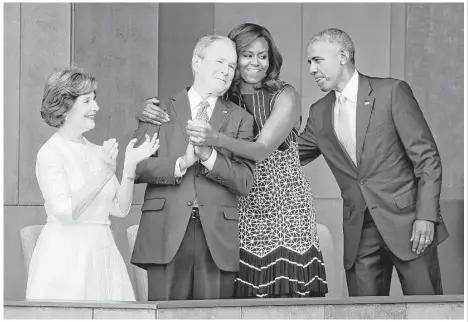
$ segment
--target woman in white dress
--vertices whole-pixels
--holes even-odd
[[[42,146],[37,155],[36,170],[37,179],[45,202],[47,221],[38,240],[30,264],[26,296],[27,300],[98,300],[135,301],[134,293],[124,261],[114,241],[110,226],[109,214],[123,218],[130,210],[133,196],[134,175],[137,164],[152,155],[159,148],[159,142],[156,137],[148,138],[138,148],[133,147],[137,139],[130,141],[125,152],[125,159],[121,185],[115,176],[118,145],[115,139],[106,140],[102,146],[91,143],[82,135],[95,127],[95,116],[99,108],[95,100],[97,81],[93,76],[75,68],[68,68],[52,73],[45,86],[41,110],[41,116],[48,125],[59,128],[57,132]]]

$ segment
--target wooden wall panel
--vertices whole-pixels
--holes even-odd
[[[456,4],[438,4],[434,3],[430,4],[407,4],[407,13],[406,58],[405,63],[406,79],[411,86],[435,138],[441,155],[443,167],[442,197],[449,199],[461,199],[465,197],[464,190],[463,174],[465,170],[464,163],[464,122],[463,118],[464,108],[464,39],[463,25],[464,19],[464,7],[462,3]]]
[[[40,115],[40,109],[45,81],[55,68],[61,68],[70,65],[70,21],[71,15],[70,4],[45,4],[23,3],[21,7],[21,49],[20,88],[20,129],[19,162],[20,175],[19,184],[19,205],[26,205],[42,204],[43,200],[39,190],[35,174],[35,162],[38,150],[50,137],[56,129],[48,126],[44,123]]]
[[[19,102],[20,88],[19,84],[20,80],[20,27],[21,23],[19,3],[6,3],[4,6],[4,139],[4,204],[13,205],[18,204],[18,181],[19,125],[20,106]]]
[[[230,30],[241,23],[250,22],[264,26],[270,31],[283,57],[283,65],[280,78],[295,86],[299,93],[301,90],[301,64],[303,52],[301,50],[301,14],[302,4],[293,3],[289,4],[279,3],[217,3],[215,6],[215,33],[227,36]]]
[[[304,57],[302,64],[302,99],[303,113],[305,120],[308,115],[310,105],[326,94],[321,92],[310,74],[306,56],[308,42],[313,35],[323,29],[333,27],[339,28],[347,32],[354,41],[356,52],[356,66],[359,71],[372,76],[385,77],[389,76],[390,64],[390,25],[391,9],[390,4],[354,3],[311,3],[303,5],[302,18],[303,27],[302,46]],[[340,198],[340,190],[328,166],[322,157],[304,168],[317,198]]]
[[[390,39],[391,37],[390,60],[390,77],[400,79],[405,79],[405,67],[406,45],[406,3],[391,3],[391,22],[390,26],[391,30]]]
[[[5,206],[3,219],[4,225],[3,233],[4,243],[3,253],[4,259],[4,299],[10,299],[17,300],[25,298],[25,294],[27,281],[27,276],[21,243],[20,231],[23,227],[33,225],[43,225],[46,220],[46,214],[43,206]]]
[[[192,86],[193,80],[191,65],[192,52],[198,39],[206,35],[214,33],[214,3],[161,3],[160,7],[159,24],[160,31],[159,34],[159,95],[162,97],[169,97],[174,95],[180,91],[186,86]]]
[[[119,155],[117,161],[117,177],[121,177],[126,146],[131,139],[137,124],[134,114],[140,109],[145,98],[157,94],[158,74],[158,4],[142,3],[137,4],[111,3],[106,4],[78,3],[74,5],[74,64],[94,74],[99,82],[97,101],[100,108],[96,120],[96,128],[85,134],[89,140],[97,144],[102,144],[105,139],[116,138],[119,143]],[[145,185],[136,185],[134,203],[142,204]]]

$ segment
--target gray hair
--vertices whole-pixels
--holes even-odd
[[[308,46],[317,41],[326,41],[332,43],[339,44],[343,49],[349,53],[349,58],[352,64],[355,65],[355,47],[353,42],[350,36],[344,31],[340,29],[336,28],[329,28],[321,31],[313,36],[310,40]]]
[[[192,61],[197,57],[204,58],[204,53],[207,48],[212,45],[215,41],[220,40],[224,40],[231,44],[234,50],[236,51],[236,46],[234,42],[229,38],[225,36],[217,35],[208,35],[201,37],[197,42],[194,48],[192,57]],[[192,73],[194,74],[193,67],[192,69]]]
[[[70,67],[55,71],[49,76],[44,88],[44,92],[42,102],[40,113],[46,124],[53,127],[59,127],[64,123],[66,114],[73,106],[78,96],[88,94],[96,91],[98,84],[97,80],[90,74],[76,67]]]

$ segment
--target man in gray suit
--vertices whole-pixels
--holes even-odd
[[[232,82],[237,63],[235,44],[227,37],[213,35],[203,37],[198,41],[193,53],[192,62],[194,81],[191,88],[183,90],[170,99],[162,101],[161,107],[171,117],[171,121],[158,126],[140,120],[136,135],[141,142],[147,134],[159,133],[160,147],[156,155],[138,164],[135,179],[137,183],[147,183],[139,228],[131,260],[133,264],[148,270],[148,297],[149,301],[229,298],[233,295],[235,275],[239,268],[239,241],[237,195],[247,195],[253,186],[255,163],[237,156],[222,148],[215,150],[210,147],[195,147],[190,144],[186,129],[187,121],[193,119],[209,123],[219,131],[241,140],[253,141],[253,117],[240,107],[221,98]]]
[[[436,246],[449,236],[441,216],[439,203],[442,171],[440,157],[434,139],[408,83],[398,79],[368,77],[356,71],[354,58],[355,54],[354,44],[347,33],[335,28],[322,30],[310,40],[307,53],[311,73],[321,90],[329,93],[312,105],[306,127],[299,140],[301,164],[305,165],[322,154],[333,173],[342,192],[343,205],[344,257],[349,296],[389,295],[392,271],[395,266],[405,295],[419,295],[442,294],[440,272]]]

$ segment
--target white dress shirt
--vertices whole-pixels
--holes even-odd
[[[353,75],[341,93],[335,90],[336,97],[336,101],[334,109],[334,125],[335,133],[337,133],[337,126],[339,122],[340,105],[339,98],[342,94],[346,98],[344,104],[345,105],[341,108],[345,108],[349,118],[348,118],[350,123],[349,126],[351,130],[351,137],[347,139],[352,143],[353,152],[356,150],[356,112],[359,77],[356,68]],[[356,160],[353,158],[354,163],[356,164]]]
[[[191,110],[192,119],[194,120],[199,108],[198,106],[204,99],[191,87],[188,92],[188,97]],[[200,160],[201,164],[202,164],[210,171],[212,170],[217,156],[217,151],[214,149],[212,149],[212,153],[208,159],[204,161]],[[211,118],[215,105],[217,101],[218,97],[214,96],[210,96],[205,99],[209,104],[207,111],[208,117]],[[182,172],[179,165],[181,157],[179,157],[176,162],[174,174],[175,178],[181,177],[186,174],[187,168]]]

